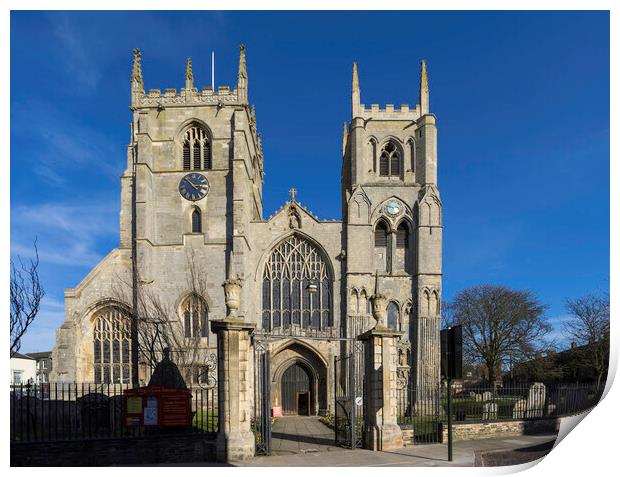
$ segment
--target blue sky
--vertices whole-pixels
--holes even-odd
[[[29,255],[34,237],[38,237],[42,280],[47,293],[42,311],[23,342],[22,352],[50,349],[63,316],[63,289],[75,286],[102,257],[118,244],[119,191],[129,133],[129,79],[133,47],[141,47],[146,88],[182,88],[185,57],[192,56],[197,87],[210,85],[210,50],[216,51],[216,85],[235,85],[239,43],[247,45],[250,100],[256,104],[258,126],[263,134],[265,157],[264,211],[267,217],[287,199],[290,186],[297,187],[299,200],[321,218],[340,218],[341,125],[350,115],[351,62],[358,61],[363,103],[416,104],[420,59],[428,60],[432,110],[438,117],[439,185],[444,206],[444,299],[449,299],[462,288],[479,283],[498,283],[535,292],[549,307],[547,315],[556,326],[557,337],[565,314],[562,300],[609,287],[609,15],[604,12],[90,12],[12,12],[11,17],[11,255]]]

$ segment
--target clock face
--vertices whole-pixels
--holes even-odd
[[[203,174],[197,173],[191,173],[184,176],[179,183],[179,192],[186,200],[195,201],[202,199],[207,195],[209,188],[209,184],[207,179]]]
[[[386,212],[391,215],[394,216],[398,215],[401,209],[401,207],[400,203],[394,200],[390,200],[392,201],[389,201],[386,207]]]

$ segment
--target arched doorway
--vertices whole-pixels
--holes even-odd
[[[288,415],[310,415],[316,413],[313,408],[314,400],[314,380],[310,371],[301,362],[295,362],[282,374],[281,383],[282,409],[283,414]]]

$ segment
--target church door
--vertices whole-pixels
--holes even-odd
[[[310,374],[304,366],[296,362],[286,370],[283,374],[281,382],[282,408],[283,414],[311,415],[312,411],[313,393]]]

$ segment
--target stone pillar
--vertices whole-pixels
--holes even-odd
[[[359,339],[364,342],[364,359],[366,384],[364,399],[364,439],[366,447],[371,450],[380,451],[399,448],[403,446],[403,439],[402,432],[397,422],[397,355],[396,340],[402,333],[387,329],[385,325],[387,300],[383,295],[376,293],[372,296],[373,306],[373,315],[377,322],[374,328],[360,335]]]
[[[252,458],[255,453],[255,440],[254,435],[250,428],[251,410],[251,373],[249,360],[250,356],[250,334],[256,325],[247,323],[236,313],[239,306],[241,286],[241,279],[228,279],[224,284],[228,314],[227,319],[211,321],[211,329],[217,336],[218,372],[218,411],[219,427],[216,442],[216,459],[221,462],[231,462]]]

